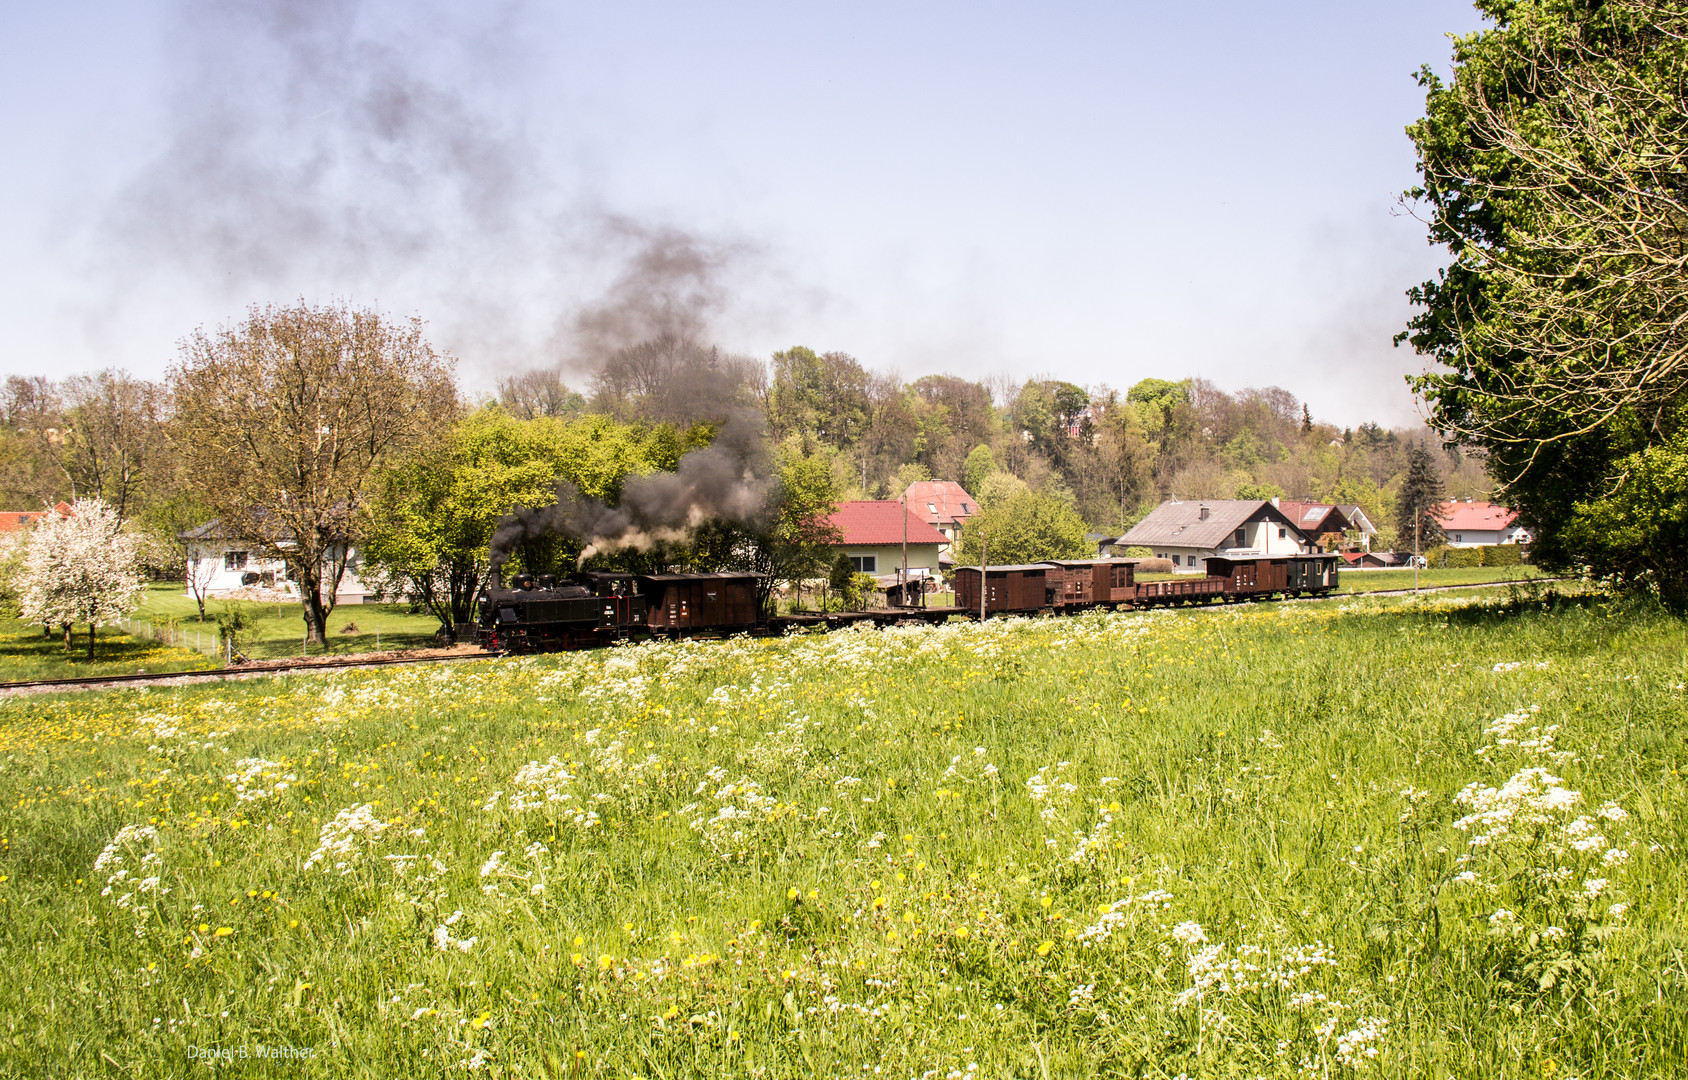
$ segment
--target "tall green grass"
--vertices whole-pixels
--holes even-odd
[[[441,669],[374,672],[0,703],[0,1008],[11,1019],[0,1062],[12,1075],[202,1076],[205,1047],[236,1057],[221,1069],[257,1076],[1016,1076],[1677,1076],[1688,1062],[1688,968],[1683,624],[1667,616],[1597,601],[1522,611],[1437,599],[1120,614],[643,646]],[[258,1046],[291,1048],[309,1057],[256,1057]]]

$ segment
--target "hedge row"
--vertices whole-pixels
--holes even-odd
[[[1427,553],[1427,562],[1430,566],[1444,568],[1511,567],[1522,565],[1527,560],[1527,550],[1524,545],[1509,544],[1468,547],[1440,547]]]

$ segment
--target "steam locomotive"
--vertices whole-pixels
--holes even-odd
[[[639,575],[617,572],[586,572],[560,578],[549,575],[516,574],[505,589],[496,576],[478,597],[478,642],[484,649],[497,652],[522,652],[587,647],[633,636],[660,635],[676,636],[701,631],[730,632],[753,629],[760,625],[758,585],[764,575],[748,573],[678,574]]]
[[[960,567],[955,571],[956,607],[901,606],[852,615],[764,617],[759,607],[764,575],[753,573],[664,574],[643,575],[615,572],[585,572],[560,578],[549,575],[515,574],[506,589],[495,574],[479,598],[477,640],[487,651],[513,653],[587,647],[635,637],[730,633],[865,620],[877,622],[928,621],[996,614],[1067,614],[1095,607],[1138,608],[1328,595],[1337,588],[1340,557],[1334,554],[1212,557],[1206,560],[1206,575],[1170,580],[1136,581],[1136,559],[1061,560],[1027,565]]]

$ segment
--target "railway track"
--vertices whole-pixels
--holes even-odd
[[[125,688],[153,685],[186,685],[203,682],[231,681],[297,673],[330,672],[375,667],[494,659],[501,654],[464,653],[444,655],[353,659],[333,663],[309,662],[199,671],[146,673],[25,681],[0,682],[0,696],[82,689]],[[818,626],[838,627],[868,621],[880,625],[911,621],[937,621],[956,614],[972,618],[972,612],[954,608],[879,611],[808,617],[781,617],[781,627]],[[1316,600],[1327,601],[1372,596],[1394,596],[1507,586],[1525,583],[1548,583],[1572,580],[1564,578],[1533,578],[1524,580],[1435,586],[1333,594]]]
[[[193,671],[142,673],[43,680],[0,682],[0,696],[61,690],[123,688],[153,685],[184,685],[202,682],[229,681],[299,673],[331,672],[374,667],[494,659],[495,655],[480,652],[431,656],[387,657],[364,659],[350,658],[344,661],[325,663],[320,661]]]

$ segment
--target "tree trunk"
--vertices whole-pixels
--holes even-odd
[[[64,647],[67,652],[71,650],[73,646],[72,639],[72,628],[70,624],[62,624],[62,628]]]
[[[87,659],[91,662],[94,658],[95,646],[96,625],[91,622],[89,626]]]
[[[302,615],[306,626],[308,639],[314,643],[326,645],[326,625],[328,613],[322,601],[320,591],[314,584],[301,581],[302,593]]]

